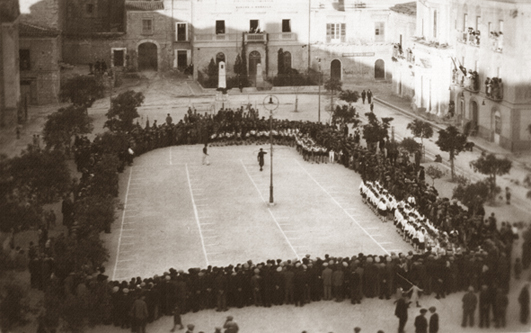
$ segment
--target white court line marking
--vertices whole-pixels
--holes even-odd
[[[193,206],[194,213],[197,224],[199,231],[202,246],[206,263],[206,266],[210,265],[209,264],[206,250],[201,227],[199,220],[197,206],[196,208],[194,197],[190,180],[189,172],[187,163],[186,165],[185,163],[186,172],[188,181],[189,189]]]
[[[359,228],[377,244],[385,253],[389,255],[389,252],[379,243],[372,237],[366,229],[362,227],[354,217],[345,210],[335,198],[320,184],[315,179],[300,163],[298,160],[294,159],[295,161],[317,185],[339,206],[351,219],[353,221],[357,224]]]
[[[268,206],[268,210],[271,216],[279,229],[283,235],[286,241],[296,256],[299,261],[301,259],[300,258],[296,251],[281,227],[272,212],[270,208]],[[253,184],[260,195],[261,198],[264,203],[266,203],[266,201],[263,196],[261,192],[249,173],[242,160],[240,159],[241,164],[249,178]]]
[[[119,258],[120,253],[120,249],[123,231],[124,220],[125,218],[125,214],[127,206],[127,201],[129,192],[129,188],[131,180],[131,178],[133,170],[133,165],[130,169],[130,171],[128,179],[128,183],[125,197],[121,224],[119,237],[118,241],[116,259],[114,268],[113,272],[113,276],[112,280],[115,280],[115,276]]]

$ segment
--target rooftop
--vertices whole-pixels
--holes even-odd
[[[56,37],[60,34],[60,30],[51,29],[25,23],[20,23],[19,26],[19,36],[24,37]]]
[[[417,3],[415,2],[408,2],[406,3],[398,4],[390,8],[390,10],[395,11],[395,12],[411,16],[416,16],[416,11]]]
[[[125,5],[125,9],[128,11],[151,11],[162,10],[164,9],[164,5],[163,1],[148,1],[130,0],[126,0]]]

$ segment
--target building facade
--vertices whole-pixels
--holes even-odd
[[[410,3],[399,4],[390,8],[391,12],[390,19],[390,26],[393,27],[390,32],[392,41],[394,41],[391,69],[392,73],[392,89],[394,94],[403,98],[413,99],[415,95],[415,70],[414,66],[415,62],[413,38],[416,32],[416,2],[408,2]]]
[[[531,123],[531,73],[525,69],[531,66],[531,56],[528,51],[529,41],[526,33],[531,27],[531,4],[527,1],[511,0],[507,1],[495,0],[475,1],[454,0],[452,3],[450,24],[454,33],[455,57],[456,67],[454,73],[451,99],[455,101],[457,114],[462,118],[462,124],[471,123],[477,135],[512,151],[529,149],[531,145],[531,136],[527,128]]]
[[[10,126],[16,123],[19,114],[20,100],[20,87],[19,82],[20,78],[19,71],[19,19],[20,13],[18,0],[0,0],[0,127]]]

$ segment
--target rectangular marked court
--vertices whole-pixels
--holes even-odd
[[[361,179],[357,173],[338,164],[317,164],[304,161],[294,148],[275,145],[273,167],[274,205],[269,205],[270,189],[270,147],[262,146],[268,153],[263,171],[259,170],[257,159],[259,146],[239,146],[209,147],[209,165],[202,165],[202,145],[177,146],[154,150],[136,158],[132,167],[127,168],[120,180],[120,198],[124,209],[117,212],[111,233],[103,236],[111,255],[106,267],[112,279],[121,280],[139,276],[143,278],[161,274],[171,268],[186,270],[196,267],[235,265],[250,260],[256,263],[271,259],[297,259],[309,254],[314,258],[326,255],[346,257],[361,253],[378,255],[412,250],[398,235],[392,222],[383,222],[362,202],[358,189]]]

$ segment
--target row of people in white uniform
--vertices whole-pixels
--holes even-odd
[[[297,145],[297,149],[303,154],[303,158],[307,161],[315,162],[320,163],[327,163],[329,160],[328,155],[328,149],[315,143],[315,141],[307,135],[302,136],[298,134],[295,139]]]
[[[397,232],[407,241],[412,244],[417,251],[424,252],[427,246],[434,248],[439,248],[439,243],[436,236],[442,236],[447,239],[446,233],[440,231],[425,217],[414,208],[415,202],[415,198],[411,196],[404,200],[399,201],[385,189],[378,182],[362,181],[359,188],[362,197],[365,203],[379,215],[382,221],[393,220],[397,228]],[[427,230],[431,231],[428,234]]]

